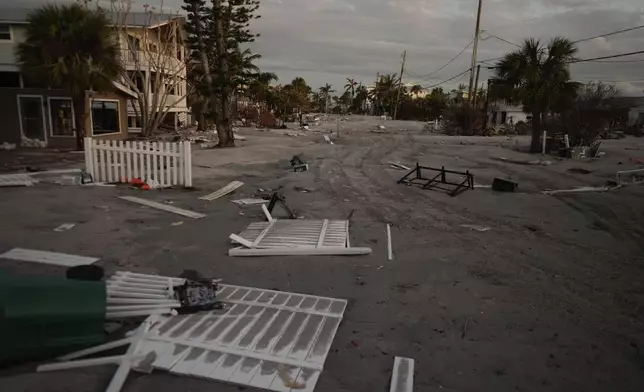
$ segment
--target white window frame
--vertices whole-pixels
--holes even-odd
[[[90,125],[91,135],[95,137],[101,137],[110,135],[114,135],[123,133],[122,129],[116,132],[107,133],[103,133],[95,135],[93,128],[93,122],[92,105],[94,101],[102,101],[117,102],[117,113],[119,128],[122,128],[121,120],[120,105],[120,99],[96,98],[92,98],[90,101],[90,106],[89,110],[90,118]]]
[[[42,117],[42,122],[44,139],[45,143],[48,143],[48,133],[46,125],[47,121],[45,120],[44,99],[43,95],[22,94],[18,94],[16,97],[20,127],[21,139],[27,138],[24,132],[23,125],[23,120],[21,111],[20,98],[40,98],[40,106]]]
[[[130,120],[131,117],[135,117],[133,118],[140,117],[133,114],[128,114],[128,133],[141,133],[142,131],[142,127],[136,127],[131,125]]]
[[[0,39],[0,43],[13,43],[14,41],[14,34],[13,27],[8,23],[0,23],[0,26],[7,26],[9,30],[10,39]]]
[[[70,97],[48,97],[47,100],[48,105],[49,125],[50,125],[49,130],[49,136],[53,138],[76,138],[76,125],[75,121],[76,121],[73,102]],[[51,103],[52,100],[69,100],[71,104],[73,135],[53,135],[53,117],[51,111],[52,110]]]

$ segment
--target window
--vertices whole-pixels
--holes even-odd
[[[6,24],[0,24],[0,41],[11,41],[12,39],[11,29],[10,25]]]
[[[92,130],[94,135],[98,135],[114,133],[119,133],[120,131],[118,105],[118,101],[93,100],[91,108]]]
[[[0,87],[20,87],[20,74],[17,72],[0,72]]]
[[[51,123],[51,128],[52,136],[74,136],[74,120],[72,103],[71,99],[63,98],[52,98],[49,100],[49,104]]]
[[[142,124],[140,117],[135,115],[129,115],[128,118],[128,127],[129,132],[141,132]]]

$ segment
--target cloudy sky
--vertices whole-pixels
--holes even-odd
[[[396,73],[400,71],[401,53],[407,49],[407,71],[404,81],[429,86],[439,83],[467,69],[471,58],[471,47],[450,65],[428,77],[422,77],[444,65],[472,41],[478,0],[260,0],[260,19],[253,22],[252,29],[261,35],[253,46],[254,50],[263,56],[259,64],[263,70],[275,72],[283,84],[301,75],[314,87],[330,82],[338,91],[344,86],[346,78],[354,78],[366,84],[373,83],[377,73]],[[490,35],[518,44],[527,36],[547,41],[558,34],[576,40],[644,24],[644,0],[484,0],[481,29],[485,30],[479,48],[479,59],[484,60],[501,56],[515,47]],[[573,78],[579,81],[600,80],[614,82],[628,95],[644,95],[644,54],[612,60],[617,62],[596,62],[571,65]],[[588,58],[644,50],[644,28],[627,33],[585,42],[578,44],[580,58]],[[182,0],[164,0],[165,8],[176,9],[182,4]],[[468,81],[468,75],[442,86],[449,88]],[[480,81],[486,81],[491,71],[482,69]],[[146,0],[150,4],[159,4],[159,0]]]

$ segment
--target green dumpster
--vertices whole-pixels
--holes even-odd
[[[94,282],[70,280],[61,277],[16,275],[0,270],[0,348],[0,364],[14,363],[19,360],[42,359],[103,343],[105,336],[103,327],[106,308],[106,291],[104,282]]]

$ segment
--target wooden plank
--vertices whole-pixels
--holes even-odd
[[[151,158],[152,164],[152,168],[149,174],[148,178],[152,178],[157,184],[160,184],[159,174],[158,167],[158,158],[155,154],[155,153],[158,149],[158,143],[153,141],[152,145],[152,149],[147,152],[149,157]]]
[[[100,163],[99,161],[100,169],[100,177],[98,181],[95,178],[95,182],[106,182],[107,180],[106,167],[107,166],[106,159],[106,152],[104,148],[101,148],[105,146],[105,142],[104,141],[96,140],[96,146],[97,148],[100,152]]]
[[[126,140],[125,145],[125,149],[127,150],[126,157],[126,166],[125,177],[126,175],[125,181],[129,183],[130,182],[132,181],[132,163],[131,159],[132,155],[131,148],[131,142]]]
[[[232,192],[240,187],[245,183],[237,181],[232,181],[232,182],[216,191],[210,194],[203,196],[198,199],[202,200],[211,201],[226,195]]]
[[[324,242],[327,228],[328,226],[329,220],[325,219],[323,222],[322,228],[321,228],[316,248],[321,248]]]
[[[179,151],[178,169],[177,167],[178,173],[178,180],[181,185],[185,185],[185,150],[184,145],[185,144],[181,143],[178,146]]]
[[[393,253],[392,246],[391,231],[390,224],[387,224],[386,227],[387,238],[388,254],[388,260],[393,260]]]
[[[414,359],[400,357],[395,357],[391,381],[390,388],[390,392],[413,392]]]
[[[145,155],[145,159],[146,163],[144,172],[142,174],[142,180],[145,181],[149,180],[152,176],[151,150],[151,144],[148,140],[145,144],[145,149],[142,153]]]
[[[121,199],[140,204],[150,207],[173,213],[192,218],[197,219],[201,218],[206,217],[206,215],[192,211],[182,209],[169,205],[155,202],[135,197],[127,196],[120,196]]]
[[[180,185],[178,181],[178,172],[177,174],[178,166],[178,158],[176,154],[177,150],[177,144],[171,144],[171,148],[174,154],[173,154],[171,159],[172,161],[171,165],[172,169],[172,184],[175,185]]]
[[[19,248],[14,248],[0,255],[0,258],[12,259],[15,260],[33,262],[56,265],[64,266],[68,267],[91,264],[99,260],[99,258],[79,256],[75,255],[42,251]]]
[[[123,141],[118,141],[118,147],[120,147],[122,151],[119,151],[119,163],[120,165],[119,182],[123,182],[127,183],[128,181],[128,176],[127,171],[128,167],[125,161],[125,157],[124,153],[125,149],[125,146]]]
[[[172,172],[172,164],[171,162],[172,158],[169,154],[165,156],[165,172],[167,177],[165,179],[165,183],[167,186],[171,186],[176,185],[173,181]],[[171,151],[171,146],[170,142],[166,142],[165,144],[165,148],[166,152],[170,153]]]
[[[336,255],[362,255],[371,254],[371,248],[361,247],[352,248],[338,247],[330,247],[326,248],[294,248],[252,249],[234,248],[229,250],[229,256],[238,257],[269,256],[276,256],[307,255],[311,256]]]
[[[274,221],[270,220],[268,225],[266,227],[258,236],[252,243],[250,247],[251,248],[257,247],[258,245],[261,241],[268,233],[273,227],[274,223]],[[262,208],[264,209],[266,208],[264,204],[262,204]],[[267,212],[267,211],[268,210],[264,211]]]
[[[100,182],[99,177],[100,174],[99,169],[99,152],[97,149],[96,145],[97,141],[93,139],[89,139],[90,144],[90,148],[92,152],[92,178],[94,182]]]
[[[253,246],[253,242],[247,240],[239,236],[234,234],[230,234],[229,239],[244,246],[248,248],[252,248]]]

